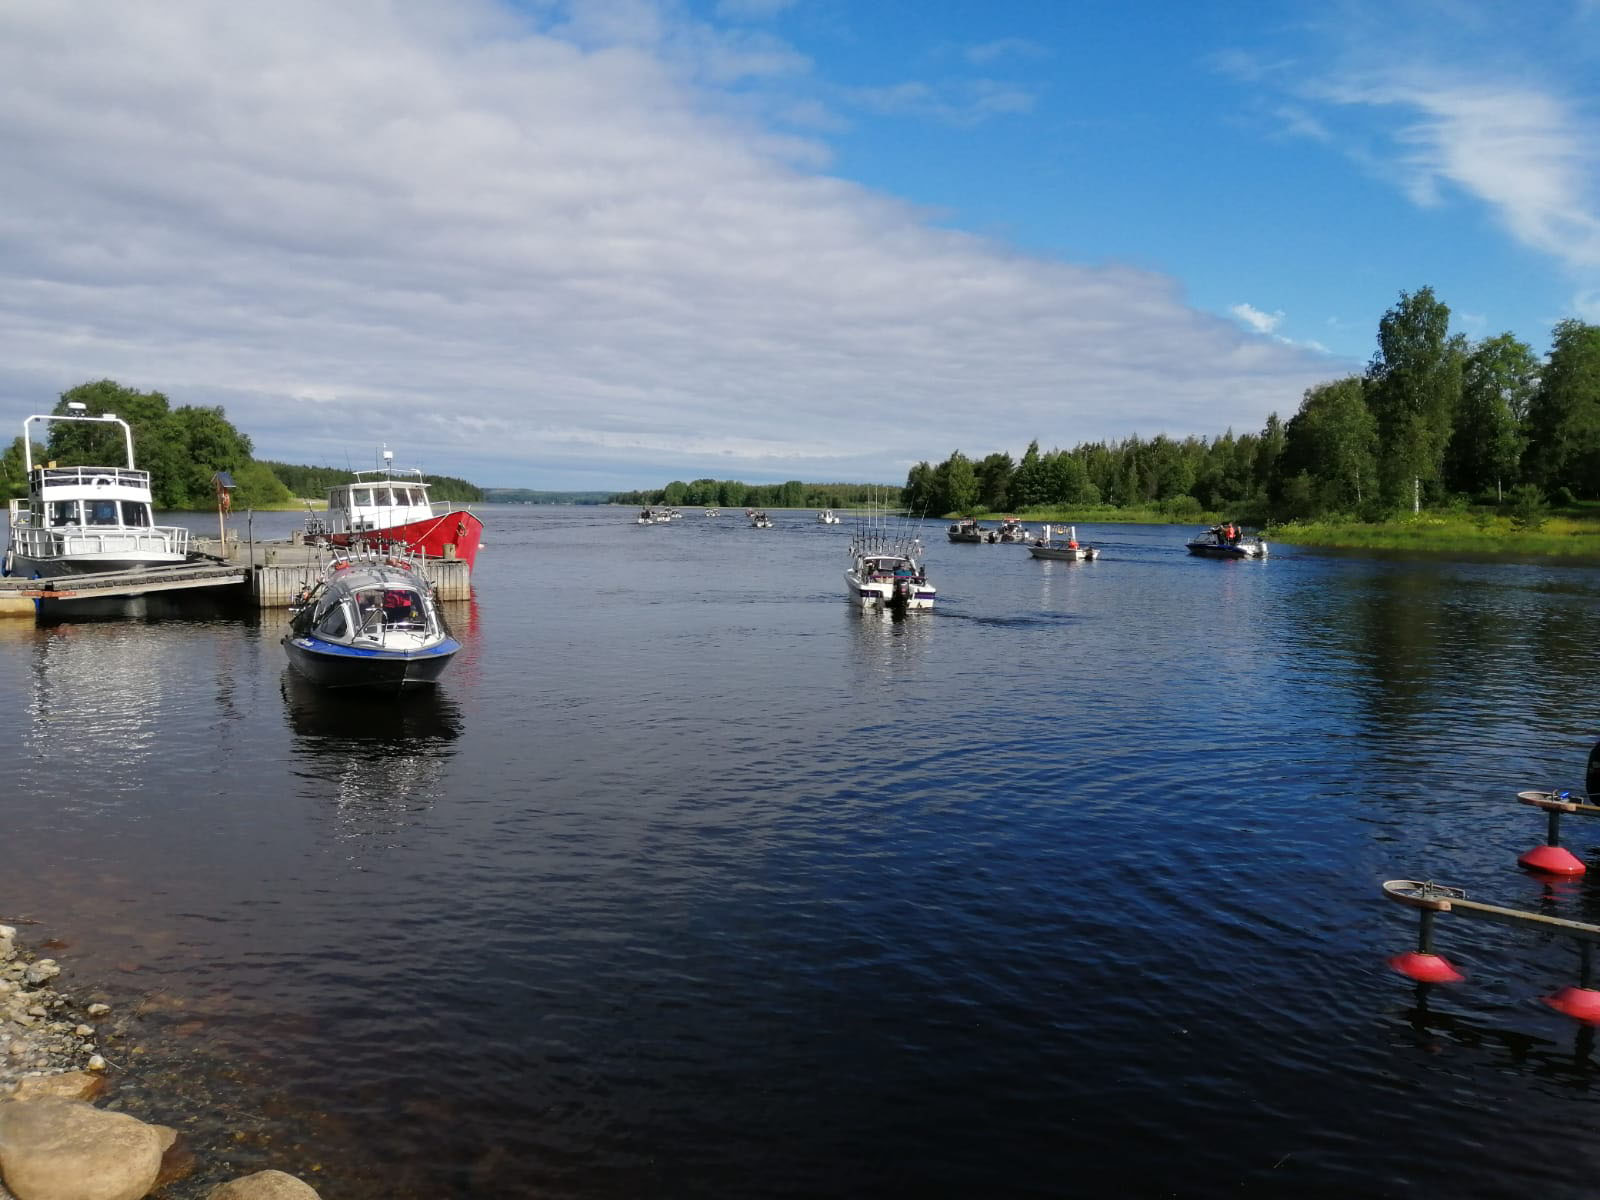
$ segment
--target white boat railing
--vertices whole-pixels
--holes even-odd
[[[36,469],[43,487],[50,488],[75,486],[94,487],[120,486],[150,490],[150,476],[148,472],[134,469],[88,466],[53,467],[45,466]]]
[[[189,549],[190,531],[180,527],[152,527],[91,529],[75,526],[58,529],[39,528],[28,521],[26,513],[18,520],[16,504],[13,500],[10,533],[12,550],[19,555],[39,559],[45,559],[84,555],[118,555],[148,553],[186,555]]]

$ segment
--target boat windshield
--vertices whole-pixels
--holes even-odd
[[[405,628],[421,628],[425,622],[425,612],[421,595],[410,587],[369,587],[355,593],[357,608],[361,616],[360,627],[363,632],[374,632],[382,629]]]

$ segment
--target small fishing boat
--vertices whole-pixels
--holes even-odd
[[[1008,516],[1003,519],[993,539],[1001,543],[1010,544],[1022,544],[1028,540],[1027,530],[1017,518]]]
[[[484,524],[469,508],[448,501],[430,502],[428,485],[419,469],[404,470],[393,467],[393,452],[384,447],[380,452],[378,469],[354,472],[355,480],[328,490],[327,543],[345,549],[374,548],[378,550],[434,558],[453,557],[467,562],[469,572],[474,569]]]
[[[290,632],[281,639],[292,667],[321,687],[398,690],[435,683],[460,647],[446,626],[430,583],[410,560],[392,556],[357,559],[338,557],[328,564],[317,583],[303,594],[291,612]]]
[[[832,525],[841,523],[840,518],[831,510],[823,510],[818,512],[816,521],[820,524]]]
[[[1242,527],[1230,522],[1201,531],[1186,544],[1189,554],[1206,557],[1243,559],[1248,558],[1265,558],[1268,553],[1268,545],[1259,535],[1245,531]]]
[[[188,561],[190,532],[184,528],[153,525],[151,474],[135,468],[131,427],[115,415],[88,416],[85,404],[70,401],[65,414],[35,414],[24,419],[21,445],[29,496],[9,501],[9,545],[5,555],[5,574],[44,578],[178,565]],[[58,466],[52,461],[36,466],[33,461],[34,445],[30,428],[31,423],[86,422],[119,425],[125,450],[125,466]]]
[[[947,536],[951,542],[982,543],[993,531],[985,530],[975,518],[967,518],[951,524],[947,528]]]
[[[655,515],[652,509],[647,507],[640,510],[639,516],[635,519],[635,523],[642,526],[650,525],[655,523]]]
[[[1075,526],[1068,526],[1065,538],[1052,540],[1053,526],[1047,523],[1043,528],[1043,536],[1029,544],[1029,551],[1033,557],[1041,559],[1073,561],[1090,561],[1098,558],[1098,548],[1078,542]]]
[[[709,518],[712,517],[720,517],[721,513],[720,509],[712,507],[704,510],[704,516]]]
[[[747,510],[747,517],[752,528],[771,528],[775,526],[764,510]]]

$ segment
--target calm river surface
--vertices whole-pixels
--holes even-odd
[[[1519,787],[1579,784],[1598,722],[1600,569],[1278,552],[1267,562],[1207,562],[1184,554],[1185,527],[1079,527],[1104,553],[1094,564],[1038,563],[1018,547],[954,545],[925,525],[937,611],[901,621],[853,611],[842,595],[848,533],[792,512],[755,531],[736,513],[640,529],[629,509],[490,507],[473,602],[449,606],[465,648],[437,691],[401,704],[319,696],[286,674],[281,617],[0,625],[0,699],[7,717],[0,917],[36,917],[27,937],[60,939],[67,988],[107,995],[134,1024],[122,1104],[185,1128],[205,1164],[186,1196],[232,1171],[281,1166],[340,1198],[736,1196],[1592,1196],[1600,1185],[1600,1073],[1591,1040],[1537,999],[1577,976],[1572,944],[1446,916],[1438,937],[1469,983],[1422,996],[1383,962],[1415,939],[1415,916],[1380,898],[1383,878],[1435,877],[1488,900],[1600,920],[1600,882],[1546,886],[1518,871],[1514,857],[1543,839],[1543,815],[1513,802]],[[1569,818],[1567,843],[1594,862],[1600,829]],[[272,513],[255,530],[282,535],[297,518]]]

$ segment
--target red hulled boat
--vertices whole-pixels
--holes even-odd
[[[392,467],[393,453],[386,448],[381,451],[383,465],[375,470],[355,472],[355,481],[332,488],[328,494],[327,540],[339,547],[366,546],[433,558],[455,558],[465,561],[472,572],[479,547],[484,523],[465,506],[444,501],[432,503],[421,470],[402,470]]]

